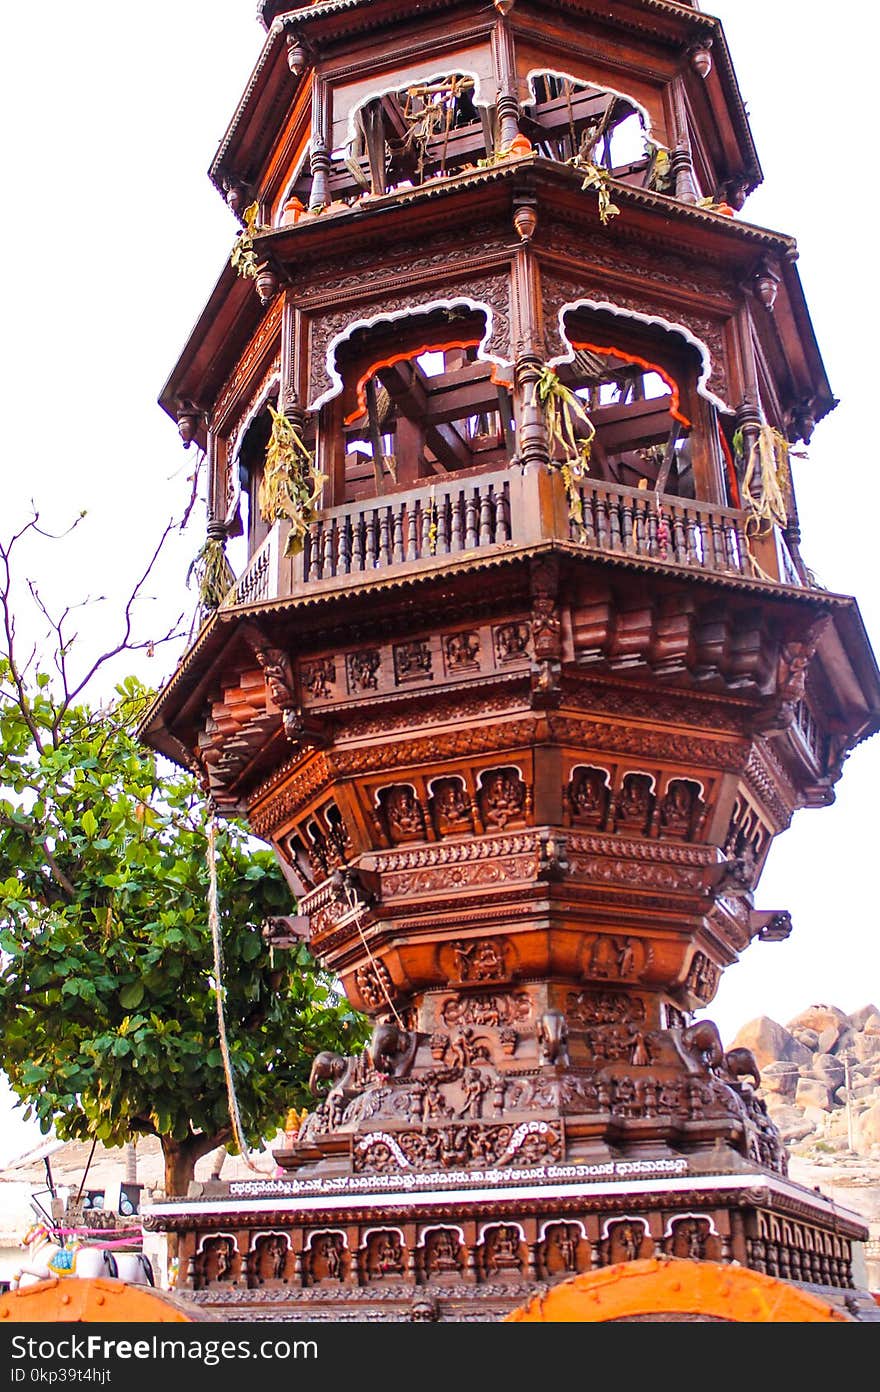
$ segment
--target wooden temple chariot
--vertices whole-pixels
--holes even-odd
[[[787,1179],[785,1151],[760,1099],[754,1058],[725,1048],[705,1012],[726,969],[752,942],[786,937],[788,913],[756,909],[753,895],[772,841],[799,808],[830,804],[847,753],[880,726],[880,677],[854,599],[819,588],[803,560],[789,458],[835,405],[801,290],[792,238],[749,224],[742,209],[762,175],[720,22],[691,4],[649,0],[332,0],[298,9],[262,0],[265,46],[210,171],[242,225],[239,266],[227,265],[161,396],[163,407],[208,455],[210,539],[248,549],[235,583],[206,609],[197,635],[142,726],[148,744],[197,771],[220,813],[240,814],[281,858],[313,951],[376,1026],[364,1056],[314,1060],[315,1108],[277,1156],[281,1178],[217,1184],[155,1206],[150,1222],[181,1234],[181,1291],[232,1318],[498,1320],[547,1284],[612,1263],[670,1256],[733,1263],[827,1292],[852,1293],[851,1241],[865,1236],[860,1222]],[[301,504],[267,508],[279,420],[296,444],[282,460]]]

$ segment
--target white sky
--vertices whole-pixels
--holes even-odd
[[[33,497],[46,524],[60,530],[81,508],[89,513],[74,541],[32,556],[32,574],[50,602],[63,605],[104,593],[103,623],[140,573],[168,517],[181,512],[195,451],[185,452],[156,398],[222,268],[237,226],[206,174],[265,37],[252,0],[153,0],[146,6],[115,0],[42,0],[40,6],[6,3],[0,14],[0,117],[4,131],[2,336],[3,487],[0,532],[5,537],[24,520]],[[857,595],[868,631],[880,650],[875,429],[878,385],[870,338],[879,310],[875,273],[861,257],[876,255],[876,50],[880,21],[871,5],[833,32],[827,4],[723,0],[705,7],[723,21],[767,182],[746,204],[743,218],[797,236],[806,297],[839,408],[817,428],[808,460],[794,463],[805,559],[828,589]],[[773,848],[755,899],[759,908],[790,908],[795,930],[786,944],[755,944],[726,976],[709,1011],[727,1041],[745,1021],[764,1013],[783,1023],[812,1002],[830,1002],[849,1012],[880,998],[880,940],[875,875],[880,738],[857,749],[845,767],[833,808],[801,812]],[[159,573],[143,622],[159,631],[195,598],[183,585],[187,565],[202,536],[203,507]],[[0,1163],[31,1135],[13,1118],[0,1133]],[[167,674],[172,657],[161,653],[138,670],[153,683]]]

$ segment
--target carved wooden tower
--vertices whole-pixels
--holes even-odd
[[[213,609],[144,724],[144,738],[177,761],[197,765],[219,810],[243,814],[285,864],[314,951],[377,1026],[364,1058],[315,1060],[316,1108],[278,1157],[285,1178],[221,1186],[158,1206],[152,1221],[182,1234],[182,1283],[195,1299],[243,1317],[269,1305],[275,1318],[496,1319],[541,1285],[604,1264],[662,1253],[730,1261],[823,1288],[851,1287],[849,1242],[863,1230],[787,1180],[784,1150],[755,1090],[754,1059],[727,1053],[703,1017],[723,972],[753,940],[786,937],[788,914],[756,911],[752,895],[771,843],[799,807],[828,805],[846,753],[880,724],[880,680],[854,599],[819,589],[802,561],[788,454],[835,405],[804,303],[792,238],[748,224],[741,210],[762,176],[720,23],[691,5],[660,0],[423,0],[329,0],[296,10],[262,0],[266,45],[210,171],[243,225],[240,241],[163,392],[162,405],[209,454],[211,542],[247,545],[247,566]]]

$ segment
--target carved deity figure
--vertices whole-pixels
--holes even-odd
[[[471,823],[469,805],[463,784],[457,779],[442,779],[434,785],[432,801],[435,825],[439,835],[452,831],[470,829]]]
[[[408,785],[399,785],[384,792],[383,801],[389,837],[394,842],[419,838],[423,835],[423,824],[421,810],[412,788]]]
[[[661,815],[663,825],[667,833],[686,837],[691,834],[693,821],[698,799],[698,786],[687,780],[676,779],[670,783],[663,803]]]
[[[577,1228],[570,1225],[558,1224],[548,1229],[546,1235],[547,1264],[554,1270],[560,1270],[566,1272],[575,1272],[577,1264],[577,1252],[579,1233]]]
[[[462,1084],[464,1096],[463,1104],[456,1114],[460,1117],[470,1115],[478,1119],[482,1116],[483,1098],[491,1086],[491,1081],[478,1067],[470,1067],[465,1069]]]
[[[461,980],[489,980],[504,975],[504,961],[503,948],[489,939],[482,939],[471,943],[459,943],[454,945],[454,951]]]
[[[233,1239],[229,1237],[219,1237],[205,1242],[204,1253],[204,1268],[206,1280],[222,1281],[231,1279],[235,1247]]]
[[[422,1121],[426,1123],[437,1118],[450,1115],[450,1111],[439,1085],[436,1079],[428,1079],[425,1084],[425,1088],[422,1098]]]
[[[403,1274],[403,1254],[400,1239],[395,1231],[378,1233],[371,1241],[371,1249],[368,1265],[369,1274],[378,1277]]]
[[[651,792],[651,781],[648,775],[636,774],[628,774],[624,780],[618,807],[618,821],[640,829],[645,829],[651,811],[653,800]]]
[[[283,649],[265,648],[257,651],[256,657],[264,673],[267,688],[273,702],[283,710],[289,708],[295,703],[292,672],[289,661]]]
[[[287,1245],[283,1237],[278,1234],[273,1234],[259,1241],[259,1250],[261,1274],[269,1279],[279,1280],[283,1276],[287,1253]]]
[[[495,826],[503,828],[510,822],[522,816],[525,799],[525,789],[521,779],[515,770],[493,770],[487,776],[481,790],[480,807],[483,822],[488,826]]]
[[[310,1276],[312,1281],[319,1282],[323,1280],[340,1281],[344,1279],[343,1257],[345,1250],[345,1239],[342,1233],[333,1232],[319,1235],[314,1241],[311,1249]]]
[[[699,1260],[704,1258],[706,1254],[706,1239],[705,1224],[695,1219],[689,1218],[680,1220],[674,1224],[673,1232],[672,1255],[679,1257],[683,1257],[693,1260]]]
[[[611,1230],[612,1236],[612,1250],[618,1254],[617,1259],[625,1261],[638,1260],[644,1236],[644,1230],[641,1225],[628,1221],[613,1225]]]
[[[514,1269],[521,1270],[520,1243],[519,1229],[511,1225],[496,1227],[486,1237],[486,1270],[491,1274],[502,1271]]]
[[[478,634],[470,630],[449,635],[445,641],[446,667],[451,671],[466,667],[471,667],[478,664],[480,646]]]
[[[595,825],[601,824],[606,814],[609,792],[604,771],[597,768],[582,768],[575,771],[571,785],[570,800],[573,819]]]
[[[425,1269],[428,1276],[460,1271],[459,1242],[457,1234],[452,1229],[438,1229],[429,1234],[425,1246]]]
[[[590,958],[590,971],[592,975],[602,977],[617,977],[619,967],[618,960],[618,950],[613,939],[604,935],[600,935],[595,939]]]

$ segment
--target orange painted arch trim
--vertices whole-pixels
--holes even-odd
[[[849,1317],[817,1297],[787,1283],[743,1267],[713,1262],[669,1258],[632,1261],[585,1273],[558,1284],[505,1317],[505,1322],[605,1322],[668,1314],[701,1316],[727,1322],[852,1322]]]
[[[671,397],[670,414],[688,430],[691,426],[691,421],[680,410],[680,393],[678,385],[668,372],[660,366],[640,356],[629,353],[615,346],[598,345],[581,340],[569,339],[573,350],[582,350],[616,357],[625,362],[643,367],[646,371],[653,372],[660,376],[669,388]]]
[[[462,339],[448,340],[441,343],[431,342],[413,350],[409,349],[374,361],[359,378],[356,389],[357,408],[344,417],[344,424],[349,425],[360,418],[367,410],[365,391],[367,382],[380,368],[391,366],[400,361],[412,360],[427,352],[444,352],[454,349],[464,349],[478,346],[484,341],[485,335]],[[491,381],[496,384],[512,387],[512,379],[501,375],[501,365],[489,359],[485,360],[491,363]]]

